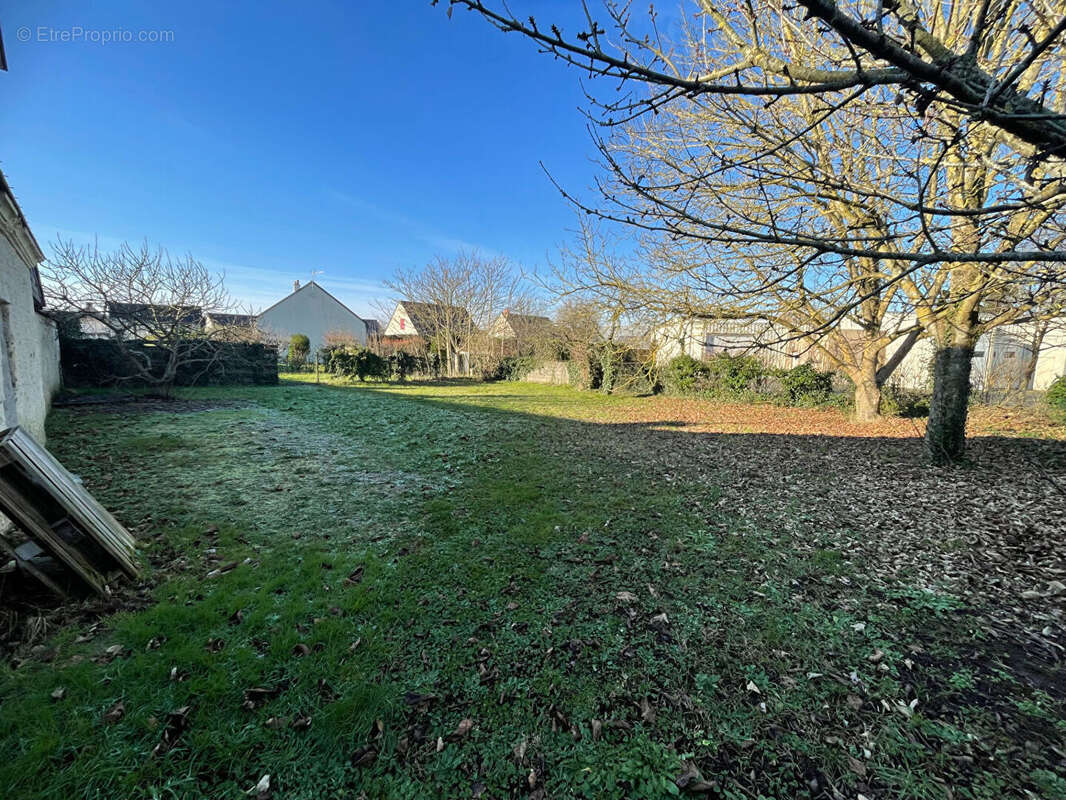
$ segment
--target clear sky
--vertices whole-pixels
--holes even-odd
[[[100,242],[102,246],[145,239],[225,270],[230,290],[242,301],[260,310],[290,292],[293,281],[323,270],[316,279],[359,314],[376,316],[370,300],[387,294],[379,284],[399,266],[413,266],[462,246],[508,255],[528,269],[543,266],[574,225],[574,214],[542,173],[539,160],[568,188],[586,189],[597,172],[584,116],[580,74],[538,54],[529,42],[499,33],[480,18],[457,9],[451,20],[428,0],[166,3],[29,0],[5,7],[2,24],[10,72],[0,74],[0,164],[46,254],[57,236]],[[536,0],[545,21],[566,16],[576,5],[566,0]],[[91,42],[115,31],[171,38],[161,42]]]

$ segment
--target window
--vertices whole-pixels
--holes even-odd
[[[401,330],[405,330],[405,324],[406,320],[405,319],[401,317],[399,320],[399,326]]]

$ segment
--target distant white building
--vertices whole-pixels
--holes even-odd
[[[358,344],[365,346],[367,339],[367,323],[314,281],[302,285],[296,280],[292,293],[256,316],[256,324],[259,330],[266,335],[279,340],[283,351],[293,334],[302,334],[308,336],[312,355],[324,345],[327,334],[333,334],[349,337]]]
[[[4,177],[0,174],[0,305],[0,430],[19,425],[40,441],[44,442],[44,425],[51,401],[61,382],[58,335],[56,323],[43,314],[44,299],[37,267],[44,257]]]
[[[769,366],[788,369],[801,363],[821,360],[817,352],[802,341],[782,341],[788,336],[764,320],[693,318],[659,326],[655,335],[657,361],[664,363],[682,353],[702,361],[720,353],[755,355]],[[997,328],[979,339],[975,348],[971,379],[975,387],[985,389],[1020,389],[1045,390],[1057,377],[1066,374],[1066,325],[1056,326],[1049,330],[1039,351],[1032,379],[1025,385],[1025,370],[1033,354],[1031,325],[1011,325]],[[921,389],[929,386],[935,349],[932,339],[924,338],[915,343],[894,372],[891,381],[906,388]],[[890,357],[903,342],[902,337],[887,348],[886,358]],[[845,333],[850,324],[844,323]]]
[[[456,306],[401,300],[397,304],[384,330],[384,337],[421,337],[429,339],[437,335],[441,327],[452,328],[453,334],[461,330],[465,332],[472,328],[470,317],[466,309]]]
[[[506,309],[488,326],[487,333],[490,338],[503,339],[529,339],[540,334],[552,325],[550,318],[544,316],[514,313]]]

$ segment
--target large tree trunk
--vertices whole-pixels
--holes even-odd
[[[972,337],[958,337],[936,351],[934,370],[934,383],[925,441],[927,452],[934,463],[942,464],[958,461],[963,457],[965,448],[965,432],[970,392],[970,379],[974,346]]]
[[[848,373],[854,384],[854,415],[856,420],[862,422],[871,422],[880,419],[883,384],[891,370],[883,376],[879,365],[880,359],[885,349],[875,337],[864,343],[862,352],[857,364]]]
[[[856,420],[862,422],[870,422],[875,421],[880,418],[881,388],[875,377],[867,375],[855,380],[854,403]]]

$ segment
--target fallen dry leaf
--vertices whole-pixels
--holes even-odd
[[[649,700],[646,696],[641,699],[640,705],[641,717],[642,721],[649,725],[654,723],[656,718],[656,713]]]
[[[125,706],[123,701],[118,701],[105,713],[103,718],[106,723],[110,724],[114,724],[121,720],[125,714]]]
[[[474,723],[472,719],[467,718],[460,721],[455,731],[454,731],[447,737],[451,741],[455,741],[465,737],[473,727]]]
[[[255,786],[245,792],[245,794],[254,795],[259,800],[266,800],[270,795],[271,782],[270,781],[270,774],[264,774],[258,781]]]
[[[357,767],[363,767],[372,763],[376,760],[378,753],[375,747],[368,745],[357,749],[352,757],[352,764]]]
[[[188,716],[192,706],[186,705],[168,713],[161,740],[152,751],[152,755],[156,756],[164,753],[172,747],[188,726]]]
[[[309,715],[305,715],[297,714],[290,723],[290,727],[294,730],[303,731],[307,730],[311,727],[312,719]]]
[[[675,779],[675,783],[678,788],[685,792],[693,794],[702,794],[717,791],[717,787],[712,783],[705,780],[696,766],[691,762],[682,762],[682,771]]]

